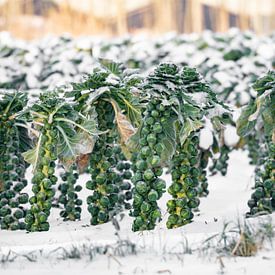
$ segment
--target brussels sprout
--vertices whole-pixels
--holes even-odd
[[[264,197],[264,189],[262,187],[258,187],[253,194],[253,196],[256,200],[260,200],[259,199]]]
[[[106,180],[107,180],[105,175],[104,174],[100,174],[96,176],[95,180],[97,184],[104,184]]]
[[[161,213],[159,209],[155,209],[155,210],[151,212],[151,219],[153,222],[157,222],[156,221],[161,219]]]
[[[161,154],[165,148],[165,146],[161,143],[157,143],[154,147],[154,148],[158,154]]]
[[[136,191],[140,194],[145,194],[147,192],[148,188],[146,183],[142,181],[140,181],[136,183],[135,187]]]
[[[108,215],[104,212],[103,211],[99,211],[98,216],[98,221],[101,223],[103,223],[107,221],[108,219]]]
[[[141,138],[139,141],[140,145],[145,146],[147,145],[147,140],[144,136],[144,138]]]
[[[152,158],[151,163],[152,167],[155,167],[160,165],[161,159],[158,155],[153,155]]]
[[[153,117],[149,117],[145,120],[145,124],[149,125],[153,125],[155,122],[154,118]]]
[[[121,190],[130,190],[131,188],[131,184],[129,182],[125,182],[121,185],[120,189],[121,187]]]
[[[41,231],[48,231],[50,227],[48,222],[43,222],[45,223],[41,223],[41,228],[40,226]],[[38,230],[33,230],[36,231]]]
[[[148,200],[152,202],[155,201],[159,200],[158,199],[158,192],[152,189],[148,194]]]
[[[167,201],[166,205],[169,213],[173,212],[174,211],[176,207],[176,203],[175,200],[170,199],[170,200]]]
[[[159,167],[156,168],[155,166],[154,170],[155,176],[159,177],[162,176],[163,172],[163,168]]]
[[[179,218],[178,215],[174,214],[175,215],[171,215],[168,217],[168,221],[166,221],[172,225],[176,225],[178,221]]]
[[[187,187],[193,187],[194,186],[194,182],[191,177],[187,177],[184,179],[184,183],[185,183]]]
[[[148,180],[148,181],[152,180],[155,176],[152,170],[151,169],[147,169],[144,173],[143,175],[144,179],[144,180]]]
[[[191,157],[189,160],[190,165],[193,166],[196,164],[197,164],[198,161],[196,157]]]
[[[74,188],[74,189],[76,192],[80,192],[82,190],[82,186],[78,185],[77,184]]]
[[[143,197],[141,195],[137,194],[135,194],[134,197],[134,202],[133,203],[135,207],[139,207],[142,203],[143,201]]]
[[[152,152],[150,148],[151,147],[145,146],[141,148],[141,154],[146,157],[150,156]]]
[[[179,168],[180,172],[183,174],[187,174],[189,171],[189,166],[187,165],[181,165]]]
[[[136,165],[137,169],[141,171],[142,171],[146,170],[147,166],[147,165],[146,161],[142,160],[138,160],[135,165]]]
[[[154,189],[158,191],[163,191],[166,187],[166,182],[162,179],[156,179],[153,186],[154,186]]]
[[[11,209],[7,207],[2,207],[0,210],[0,216],[4,217],[9,214],[11,214]]]
[[[146,139],[148,140],[146,141],[150,144],[155,144],[157,142],[157,138],[156,138],[155,134],[149,134]]]
[[[37,214],[39,222],[41,223],[45,223],[47,219],[47,215],[45,213],[42,212],[38,213],[38,216]]]
[[[157,134],[162,133],[163,129],[162,125],[159,123],[155,123],[155,125],[153,127],[153,132]]]
[[[191,211],[187,208],[183,208],[182,210],[181,208],[180,214],[181,218],[185,220],[191,220],[193,217],[193,215]]]
[[[267,190],[271,190],[273,186],[274,188],[275,184],[275,180],[269,179],[268,179],[264,181],[264,188]]]
[[[189,199],[195,198],[197,195],[197,191],[194,189],[191,189],[187,190],[186,194]]]
[[[149,203],[145,202],[143,202],[140,207],[140,208],[142,212],[146,212],[150,211],[151,207],[151,205]]]
[[[110,202],[107,196],[104,196],[100,198],[99,203],[103,206],[101,207],[107,208],[108,208],[108,207],[110,203]]]
[[[169,201],[168,210],[170,215],[167,222],[167,228],[169,229],[177,227],[182,226],[190,222],[193,218],[192,209],[199,207],[199,199],[197,198],[198,194],[197,190],[200,178],[202,174],[199,169],[194,166],[197,165],[197,157],[198,151],[195,146],[198,146],[197,139],[193,137],[197,136],[193,132],[187,139],[183,145],[181,146],[178,145],[176,149],[176,154],[173,156],[172,163],[173,164],[171,173],[173,182],[172,185],[168,188],[168,192],[173,196],[173,199]]]
[[[90,190],[95,190],[96,186],[96,183],[90,180],[86,182],[86,188]]]
[[[9,203],[9,205],[11,208],[15,208],[19,207],[19,203],[17,199],[11,199]]]
[[[120,162],[116,165],[117,170],[122,171],[123,171],[124,167],[124,163]]]
[[[140,227],[141,228],[143,226],[144,222],[145,221],[141,218],[143,217],[138,216],[135,220],[133,226],[133,231],[138,231]]]
[[[127,191],[125,194],[125,200],[129,201],[130,200],[132,199],[132,192],[131,191]],[[125,202],[125,208],[127,206],[126,210],[127,209],[129,209],[128,205],[130,204]],[[131,209],[131,204],[130,207]]]
[[[154,117],[156,118],[159,117],[160,114],[159,113],[157,110],[152,110],[151,114],[153,118]]]
[[[173,193],[177,193],[181,191],[182,187],[183,186],[179,183],[173,183],[171,186]]]
[[[129,171],[125,171],[123,174],[123,178],[126,179],[131,179],[132,177],[132,173]]]
[[[210,168],[210,172],[211,170],[212,174],[215,174],[217,170],[218,171],[221,172],[222,175],[225,176],[227,172],[228,162],[229,157],[228,156],[231,150],[227,145],[223,145],[220,150],[220,156],[218,159],[214,159],[214,163],[213,164]]]
[[[197,208],[199,206],[200,202],[201,201],[197,198],[193,198],[189,200],[188,205],[190,208]]]
[[[20,182],[16,184],[15,183],[14,190],[15,192],[19,192],[23,190],[25,186],[24,185],[24,184]]]

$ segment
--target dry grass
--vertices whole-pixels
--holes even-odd
[[[274,226],[272,223],[272,218],[268,219],[260,220],[258,224],[253,224],[246,220],[238,220],[236,224],[229,223],[225,223],[222,232],[213,235],[206,239],[200,249],[200,252],[203,256],[213,252],[219,255],[224,256],[235,256],[246,257],[255,256],[257,252],[264,248],[268,244],[272,247],[273,240],[275,236]]]

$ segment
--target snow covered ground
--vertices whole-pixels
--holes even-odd
[[[185,253],[189,248],[200,248],[203,241],[209,236],[222,231],[224,223],[228,221],[237,221],[238,218],[242,218],[248,209],[246,203],[251,194],[251,188],[253,184],[253,167],[249,165],[246,153],[239,151],[233,151],[230,156],[228,175],[224,177],[217,175],[209,178],[209,197],[201,199],[200,212],[194,217],[194,222],[179,229],[167,230],[165,226],[165,221],[167,217],[165,213],[165,203],[170,194],[166,194],[161,201],[161,206],[163,210],[164,219],[153,232],[137,233],[131,232],[131,218],[126,215],[120,223],[119,237],[123,240],[128,240],[136,245],[137,255],[117,256],[114,250],[109,250],[103,255],[97,255],[91,259],[86,253],[79,259],[61,259],[60,246],[71,251],[73,247],[78,247],[82,252],[85,248],[111,244],[116,246],[118,239],[115,228],[111,223],[95,226],[89,226],[89,215],[84,204],[81,222],[63,222],[59,216],[58,209],[53,209],[50,219],[51,228],[49,232],[33,233],[0,231],[0,275],[33,275],[56,274],[60,275],[89,274],[97,275],[130,274],[188,274],[192,275],[201,274],[207,275],[218,274],[230,274],[269,275],[274,274],[275,264],[275,251],[268,247],[264,249],[254,257],[245,258],[235,257],[225,257],[219,258],[215,254],[203,255],[197,251],[191,254]],[[13,255],[29,255],[29,259],[23,256],[16,258],[14,262],[1,263],[10,250]],[[80,180],[84,185],[86,175],[81,175]],[[84,199],[88,191],[84,189],[81,194]],[[169,176],[165,176],[169,182]]]

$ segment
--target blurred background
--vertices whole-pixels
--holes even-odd
[[[10,31],[14,36],[26,39],[39,38],[49,33],[54,34],[60,34],[67,32],[75,36],[88,35],[115,36],[120,35],[141,33],[158,34],[173,31],[180,33],[200,32],[206,29],[221,32],[227,31],[230,27],[237,27],[243,30],[251,29],[258,34],[265,34],[269,33],[275,29],[275,0],[0,0],[0,31]]]

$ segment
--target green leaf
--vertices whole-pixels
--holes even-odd
[[[214,134],[213,137],[213,143],[211,147],[212,148],[212,152],[215,154],[219,152],[220,151],[219,144],[219,143],[216,137],[215,136]]]
[[[203,111],[200,108],[190,104],[183,104],[182,106],[182,110],[183,109],[185,114],[187,115],[185,116],[192,117],[197,117],[201,115],[199,114]]]
[[[188,137],[192,132],[197,130],[202,127],[203,127],[203,123],[201,121],[197,120],[192,120],[188,118],[186,118],[185,123],[181,128],[179,132],[179,140],[181,145],[183,145]]]
[[[110,92],[110,88],[106,86],[102,86],[104,87],[97,88],[96,90],[90,91],[88,98],[87,98],[84,106],[83,107],[83,112],[86,113],[91,109],[91,105],[101,96],[106,93]]]
[[[238,120],[236,124],[237,128],[237,132],[240,136],[244,137],[252,132],[256,124],[256,122],[255,120],[251,121],[249,121],[249,117],[256,112],[257,107],[256,106],[255,102],[250,102],[242,111],[241,115]]]
[[[111,60],[105,59],[101,59],[103,58],[99,59],[101,65],[110,72],[115,75],[120,77],[122,75],[123,69],[122,63],[118,63]]]
[[[38,164],[40,158],[41,146],[41,142],[42,134],[41,134],[38,139],[37,143],[36,143],[35,147],[23,153],[22,154],[23,157],[25,161],[33,166],[33,171],[35,171]]]
[[[275,128],[275,99],[272,105],[272,102],[270,105],[266,106],[262,112],[262,116],[264,125],[264,130],[266,135],[268,136],[272,136],[272,134]]]
[[[28,134],[28,130],[25,128],[18,126],[19,139],[20,149],[21,152],[24,152],[31,148],[32,143],[30,138]]]
[[[165,138],[160,142],[162,142],[165,148],[162,152],[161,155],[161,163],[165,164],[163,163],[169,162],[173,155],[174,155],[175,151],[176,148],[175,143],[172,139],[166,138]]]
[[[143,124],[141,124],[139,128],[137,130],[135,134],[130,137],[126,144],[126,145],[121,147],[126,157],[129,159],[131,158],[131,154],[138,151],[140,148],[139,139],[140,141],[141,135],[141,130],[143,126]]]
[[[176,131],[175,122],[176,122],[175,118],[171,118],[166,121],[166,122],[162,124],[163,130],[163,132],[165,136],[161,141],[158,141],[163,143],[165,148],[162,152],[161,155],[161,159],[162,163],[164,163],[170,160],[174,154],[176,149]]]
[[[256,98],[255,102],[256,106],[256,111],[249,116],[248,119],[249,121],[253,121],[258,119],[257,118],[261,115],[261,108],[265,98],[263,96],[259,96],[261,97]]]
[[[59,135],[58,134],[57,153],[59,159],[60,159],[64,166],[69,167],[79,156],[88,154],[92,152],[95,144],[98,132],[97,127],[96,117],[94,116],[88,119],[83,116],[82,121],[77,124],[71,124],[67,120],[66,123],[62,122],[59,122],[57,127]]]

